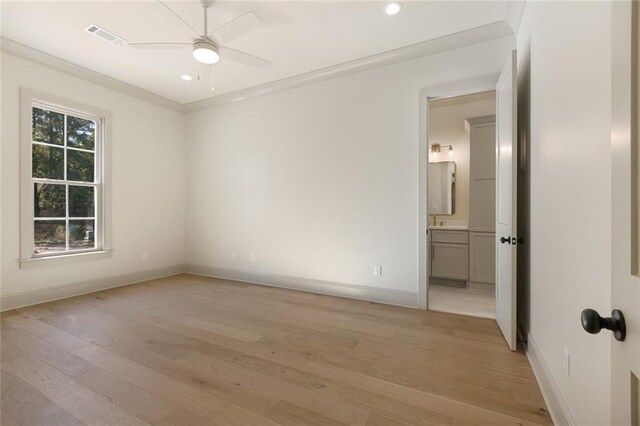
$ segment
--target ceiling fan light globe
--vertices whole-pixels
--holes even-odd
[[[194,58],[199,62],[206,64],[214,64],[220,61],[220,56],[217,48],[213,43],[205,42],[196,42],[194,45],[193,54]]]

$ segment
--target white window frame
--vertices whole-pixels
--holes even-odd
[[[68,263],[110,257],[112,251],[111,242],[111,220],[110,175],[109,171],[110,159],[111,113],[107,111],[70,100],[60,98],[26,89],[21,89],[20,122],[20,163],[21,167],[20,178],[20,268]],[[96,195],[94,227],[95,248],[42,254],[34,254],[34,183],[44,180],[32,178],[32,107],[36,107],[64,114],[97,121],[94,148],[95,182],[90,185],[95,187]],[[66,158],[66,141],[64,146]]]

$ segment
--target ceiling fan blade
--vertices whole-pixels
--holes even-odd
[[[193,43],[128,43],[128,45],[134,48],[144,49],[165,50],[180,50],[184,49],[184,50],[193,48]]]
[[[235,39],[248,32],[257,26],[263,21],[253,12],[248,12],[228,22],[211,34],[214,37],[220,41],[220,43],[225,44]]]
[[[221,47],[219,48],[222,59],[229,59],[236,62],[249,66],[263,69],[267,69],[271,67],[273,63],[269,61],[250,54],[245,52],[230,48],[226,47]]]
[[[178,14],[166,4],[161,0],[156,0],[178,19],[184,23],[199,39],[202,35],[195,29],[185,20]]]

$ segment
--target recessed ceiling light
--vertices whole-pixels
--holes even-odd
[[[186,75],[186,74],[181,76],[182,80],[189,81],[191,81],[193,79],[190,75]]]
[[[399,3],[394,2],[387,5],[386,4],[385,10],[384,10],[387,15],[396,15],[401,9],[401,4]]]

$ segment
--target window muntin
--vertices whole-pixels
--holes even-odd
[[[99,221],[101,184],[99,163],[102,129],[102,121],[99,117],[33,102],[31,110],[31,165],[31,183],[33,190],[33,237],[32,257],[41,257],[99,250],[101,239]]]

